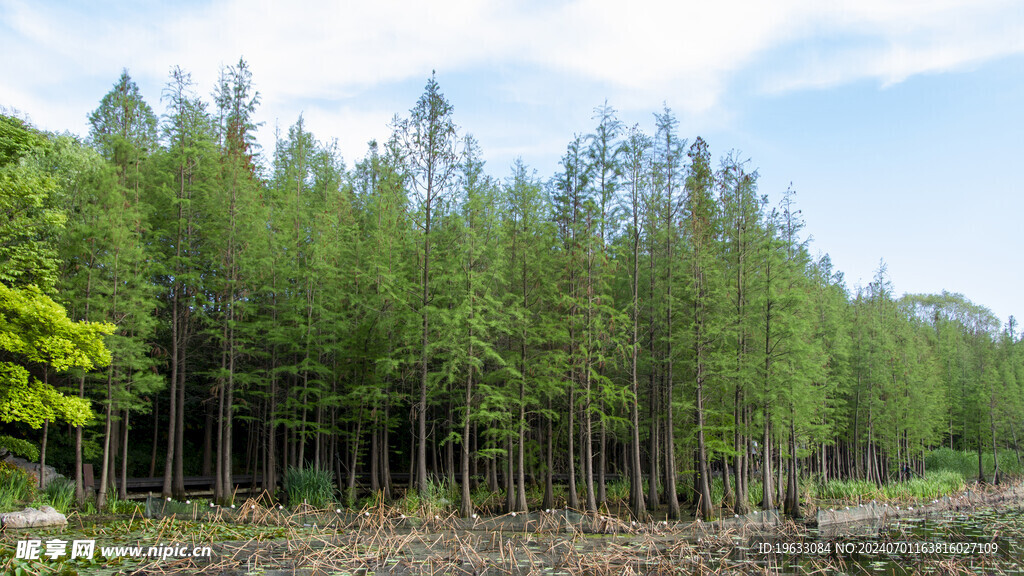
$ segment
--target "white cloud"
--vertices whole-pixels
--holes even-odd
[[[811,88],[825,88],[864,79],[875,79],[886,85],[899,83],[914,75],[958,70],[987,60],[1024,52],[1024,4],[1006,0],[992,0],[985,2],[953,0],[939,1],[911,1],[899,3],[879,1],[850,2],[839,10],[821,12],[813,17],[813,32],[808,35],[803,51],[788,53],[793,62],[761,74],[764,89],[770,92],[782,92]]]
[[[764,91],[774,92],[833,86],[867,77],[891,84],[916,74],[949,70],[1024,50],[1024,5],[1016,0],[871,0],[828,2],[805,0],[686,2],[635,1],[627,5],[609,0],[572,0],[559,3],[462,0],[438,3],[383,0],[372,2],[306,2],[295,5],[266,0],[238,0],[200,5],[118,3],[80,8],[16,0],[0,0],[0,26],[10,33],[0,40],[5,56],[0,66],[1,95],[36,116],[63,114],[35,108],[67,105],[55,94],[86,79],[112,81],[123,66],[141,83],[149,82],[148,94],[157,94],[173,64],[192,72],[201,92],[209,93],[220,67],[244,55],[256,73],[256,84],[270,113],[288,123],[301,111],[297,102],[334,101],[352,125],[370,126],[355,120],[377,105],[358,103],[372,87],[425,77],[432,68],[444,73],[458,73],[506,65],[532,69],[532,74],[577,78],[590,86],[602,86],[609,100],[621,109],[657,110],[664,99],[683,113],[723,117],[722,98],[738,79],[753,77]],[[97,94],[79,95],[90,99],[87,110],[95,106]],[[382,113],[369,112],[375,126]],[[25,97],[35,93],[38,104]]]

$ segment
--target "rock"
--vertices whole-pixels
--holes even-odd
[[[49,506],[44,505],[37,509],[29,507],[22,511],[0,514],[0,526],[11,529],[16,528],[26,528],[56,526],[64,526],[67,522],[66,516]]]
[[[8,454],[3,459],[10,464],[15,466],[33,475],[38,480],[40,476],[40,465],[37,463],[30,462],[22,458]],[[48,465],[43,467],[43,490],[51,482],[55,479],[65,477],[58,473],[54,467]]]

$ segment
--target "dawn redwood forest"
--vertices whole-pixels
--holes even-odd
[[[879,484],[926,471],[925,453],[941,446],[996,458],[995,472],[980,479],[998,482],[1000,451],[1018,459],[1024,399],[1024,354],[1013,318],[1005,325],[985,307],[954,293],[896,295],[883,262],[869,285],[850,287],[828,259],[810,246],[793,192],[770,205],[749,162],[735,152],[717,156],[702,138],[686,138],[669,108],[654,114],[652,127],[625,126],[608,103],[595,108],[589,132],[569,139],[557,174],[540,176],[520,161],[496,176],[432,76],[408,113],[396,115],[387,142],[370,142],[364,158],[346,165],[329,136],[309,133],[301,117],[277,134],[274,150],[258,151],[254,113],[261,102],[249,66],[242,60],[224,69],[208,100],[182,69],[172,70],[159,102],[147,103],[126,71],[92,111],[88,136],[42,133],[14,114],[0,118],[0,447],[50,463],[76,481],[77,498],[84,499],[83,462],[95,467],[98,507],[113,494],[125,499],[126,477],[163,477],[162,496],[185,498],[185,476],[215,476],[215,499],[224,503],[234,496],[233,475],[252,474],[273,495],[290,469],[313,469],[332,474],[340,500],[353,504],[370,493],[385,501],[441,484],[454,488],[463,516],[473,514],[471,492],[501,493],[506,511],[563,506],[594,512],[609,502],[609,485],[625,483],[632,517],[719,516],[711,485],[719,481],[728,514],[776,508],[798,516],[805,479],[856,478]]]

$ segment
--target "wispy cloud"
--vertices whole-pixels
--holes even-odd
[[[335,100],[343,110],[372,87],[424,78],[431,69],[458,74],[508,65],[530,69],[534,79],[544,75],[573,78],[604,88],[605,96],[622,109],[657,109],[664,99],[685,114],[713,114],[730,88],[754,77],[757,90],[772,93],[834,86],[867,78],[885,84],[899,82],[916,74],[941,72],[1024,51],[1024,5],[1017,0],[871,0],[828,2],[805,0],[686,2],[637,1],[627,5],[609,0],[533,2],[458,0],[442,4],[388,0],[372,2],[308,2],[287,5],[270,0],[232,0],[214,3],[122,3],[82,6],[10,0],[0,0],[0,26],[3,30],[0,97],[17,99],[16,106],[34,109],[33,94],[41,106],[64,107],[61,85],[89,80],[108,86],[122,67],[129,67],[135,77],[161,86],[173,64],[193,72],[199,86],[212,86],[219,68],[244,55],[256,71],[265,106],[280,118],[293,117],[312,100]],[[335,112],[353,122],[358,112]]]

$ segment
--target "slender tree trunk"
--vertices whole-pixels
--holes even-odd
[[[574,390],[570,388],[569,393],[568,416],[568,501],[569,507],[575,510],[580,508],[577,488],[576,483],[575,456],[573,442],[574,444],[574,417],[575,413]],[[569,380],[572,381],[572,376]]]
[[[107,388],[107,397],[106,418],[103,453],[102,458],[100,483],[97,495],[96,502],[97,509],[101,511],[105,509],[107,498],[107,494],[109,482],[109,466],[111,446],[112,407],[112,395],[113,365],[108,369]]]
[[[506,501],[506,511],[511,512],[516,511],[515,477],[513,464],[514,460],[513,453],[512,436],[506,438],[506,462],[504,478],[505,483]]]
[[[41,445],[40,450],[39,479],[39,490],[44,490],[46,486],[46,453],[48,434],[49,419],[44,419]]]
[[[463,518],[470,518],[473,513],[473,505],[471,500],[470,481],[470,428],[472,408],[473,380],[473,368],[471,365],[468,370],[465,395],[465,411],[461,444],[461,502],[460,513]],[[469,342],[469,356],[473,357],[473,349],[472,340]],[[471,310],[471,319],[474,317]]]
[[[1011,434],[1013,442],[1014,449],[1017,461],[1019,467],[1021,464],[1021,459],[1020,452],[1013,422],[1011,422],[1010,425]]]
[[[358,463],[358,458],[360,446],[363,406],[360,406],[359,412],[356,418],[355,426],[355,430],[350,443],[350,461],[349,465],[347,486],[345,496],[346,502],[351,506],[354,504],[356,495],[356,474]]]
[[[745,411],[743,395],[741,385],[737,382],[735,393],[734,422],[734,438],[735,464],[734,468],[735,476],[736,492],[733,509],[736,514],[744,515],[749,512],[747,487],[745,483],[746,473],[746,440],[743,433],[744,427],[744,416]]]
[[[159,395],[153,395],[153,433],[151,449],[151,457],[148,475],[149,478],[155,478],[159,434]]]
[[[770,417],[770,412],[767,406],[765,406],[765,416],[762,440],[762,501],[761,506],[763,510],[769,510],[774,509],[774,502],[772,494],[773,488],[773,479],[771,461]]]
[[[798,460],[796,450],[796,443],[795,426],[791,419],[789,434],[789,471],[785,503],[784,507],[787,514],[795,518],[803,517],[799,507],[798,483],[799,477]],[[795,418],[795,411],[791,414],[791,418]]]
[[[591,363],[591,351],[593,347],[592,307],[593,301],[592,287],[588,287],[587,332],[587,350],[585,357],[583,424],[581,447],[583,451],[583,467],[586,497],[586,511],[592,513],[597,511],[595,491],[594,487],[592,413],[592,381],[591,374],[593,367]]]
[[[172,331],[171,372],[169,380],[170,384],[169,393],[167,451],[166,449],[162,495],[165,499],[172,496],[172,480],[173,476],[178,404],[177,387],[178,382],[179,338],[177,288],[173,294],[171,327]]]
[[[674,414],[673,399],[674,395],[673,376],[673,363],[670,357],[667,363],[666,384],[666,397],[667,401],[666,408],[666,449],[665,453],[666,477],[666,493],[668,498],[669,512],[669,518],[678,519],[682,516],[678,497],[676,464],[675,459]],[[668,352],[671,354],[671,347]]]
[[[421,494],[425,493],[427,488],[426,447],[427,442],[426,425],[428,370],[429,324],[428,304],[430,299],[429,286],[431,212],[430,202],[432,194],[432,187],[428,184],[427,195],[422,282],[422,322],[420,368],[421,375],[419,395],[418,418],[419,443],[417,455],[417,485]]]
[[[129,438],[129,432],[130,428],[129,419],[129,409],[124,411],[122,426],[122,454],[120,470],[120,479],[118,485],[119,499],[123,500],[127,500],[127,478]]]
[[[554,507],[553,494],[553,423],[552,419],[549,415],[546,419],[547,427],[545,436],[546,454],[545,489],[542,504],[542,508],[548,510]],[[551,401],[548,397],[547,407],[550,414],[551,409]]]
[[[634,209],[633,256],[632,299],[631,369],[630,391],[633,399],[630,404],[631,414],[631,439],[632,503],[632,511],[639,521],[646,521],[649,516],[646,509],[644,492],[642,484],[642,472],[640,455],[639,418],[639,389],[638,374],[639,352],[639,246],[640,242],[637,209]],[[652,474],[650,480],[652,493],[656,495],[657,478],[655,474],[657,464],[652,464]],[[656,455],[652,453],[652,461],[656,461]]]
[[[599,436],[598,473],[596,492],[597,490],[596,500],[599,505],[606,503],[606,480],[607,458],[608,443],[607,438],[607,427],[603,418],[600,423]],[[607,408],[602,401],[602,412],[606,412]]]
[[[528,508],[526,499],[525,488],[525,430],[526,426],[525,413],[525,381],[522,377],[520,381],[518,427],[517,468],[517,495],[514,509],[518,511],[527,511]],[[524,345],[524,355],[525,353],[525,343]]]

